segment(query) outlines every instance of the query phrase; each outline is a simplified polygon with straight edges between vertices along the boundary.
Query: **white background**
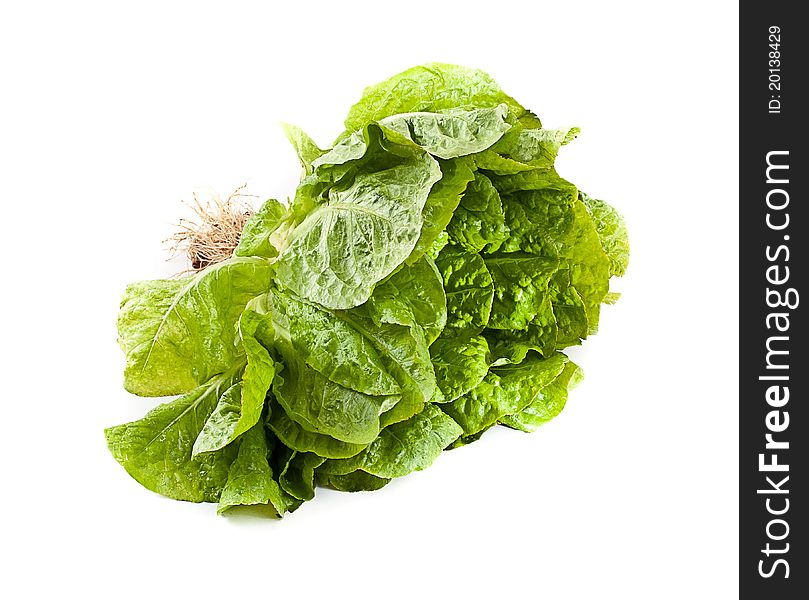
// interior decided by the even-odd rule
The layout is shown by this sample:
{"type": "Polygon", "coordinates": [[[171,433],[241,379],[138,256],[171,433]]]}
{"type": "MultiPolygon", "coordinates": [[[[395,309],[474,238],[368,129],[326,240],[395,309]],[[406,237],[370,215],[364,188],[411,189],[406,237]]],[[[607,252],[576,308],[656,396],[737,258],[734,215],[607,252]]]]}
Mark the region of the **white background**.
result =
{"type": "Polygon", "coordinates": [[[77,597],[92,598],[474,598],[631,599],[734,598],[737,593],[737,153],[737,4],[732,2],[421,2],[376,2],[224,4],[216,9],[197,3],[28,2],[0,8],[0,135],[3,387],[2,436],[2,595],[7,598],[77,597]],[[126,395],[121,386],[122,356],[116,344],[116,307],[126,282],[174,273],[162,244],[197,187],[225,193],[245,181],[261,197],[292,195],[298,174],[297,162],[277,123],[297,123],[324,145],[340,131],[342,118],[363,87],[413,65],[435,60],[482,67],[549,126],[579,125],[584,133],[560,157],[559,170],[591,194],[609,200],[625,214],[634,252],[619,304],[604,309],[600,333],[572,353],[587,375],[561,416],[531,436],[501,428],[470,447],[445,454],[434,466],[371,494],[346,495],[327,491],[281,522],[249,516],[217,517],[213,506],[168,501],[141,488],[108,456],[103,427],[141,417],[155,402],[126,395]]]}

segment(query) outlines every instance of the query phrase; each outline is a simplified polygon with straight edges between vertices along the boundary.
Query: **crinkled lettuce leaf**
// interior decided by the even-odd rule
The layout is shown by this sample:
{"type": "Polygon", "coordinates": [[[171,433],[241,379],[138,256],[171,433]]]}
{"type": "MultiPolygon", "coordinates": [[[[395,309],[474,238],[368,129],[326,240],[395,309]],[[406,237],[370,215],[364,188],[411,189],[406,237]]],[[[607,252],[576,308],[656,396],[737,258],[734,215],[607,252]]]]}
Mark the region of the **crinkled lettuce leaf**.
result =
{"type": "MultiPolygon", "coordinates": [[[[287,367],[283,383],[274,388],[278,401],[294,420],[310,431],[329,435],[345,442],[368,443],[366,436],[378,434],[379,428],[412,416],[433,396],[436,385],[423,324],[419,319],[425,311],[429,322],[435,319],[435,310],[422,310],[416,298],[409,300],[408,325],[386,322],[402,315],[402,304],[398,305],[395,312],[374,311],[374,306],[393,306],[390,295],[351,310],[333,311],[297,300],[287,292],[274,292],[273,333],[272,344],[287,367]],[[352,411],[352,415],[344,414],[342,422],[335,430],[340,411],[352,411]],[[352,434],[348,429],[353,425],[358,430],[352,434]],[[349,370],[343,367],[354,364],[349,370]]],[[[430,277],[436,278],[428,263],[430,277]]]]}
{"type": "Polygon", "coordinates": [[[438,387],[441,393],[441,398],[433,398],[432,403],[450,402],[472,390],[481,382],[488,372],[491,361],[491,355],[487,341],[483,336],[462,334],[457,335],[449,334],[439,337],[430,348],[431,357],[436,376],[438,387]]]}
{"type": "Polygon", "coordinates": [[[337,384],[365,394],[382,396],[401,393],[401,387],[388,371],[376,347],[362,330],[356,328],[344,318],[343,314],[330,311],[321,306],[309,302],[290,292],[275,290],[270,297],[270,307],[274,337],[270,345],[280,352],[287,364],[293,360],[293,355],[326,378],[337,384]]]}
{"type": "Polygon", "coordinates": [[[428,345],[436,339],[444,328],[447,320],[446,299],[441,277],[432,259],[425,255],[417,261],[398,270],[389,278],[378,284],[367,304],[367,310],[375,324],[380,325],[384,323],[402,325],[422,330],[428,345]]]}
{"type": "Polygon", "coordinates": [[[476,173],[474,181],[469,184],[454,215],[447,227],[447,231],[452,241],[464,249],[474,253],[483,251],[490,253],[497,251],[507,237],[504,212],[499,194],[489,178],[480,173],[476,173]]]}
{"type": "Polygon", "coordinates": [[[579,128],[569,128],[552,130],[546,129],[526,129],[518,126],[510,130],[493,146],[489,149],[475,156],[475,162],[478,168],[499,175],[510,175],[538,169],[552,169],[560,147],[575,139],[579,132],[579,128]]]}
{"type": "Polygon", "coordinates": [[[545,173],[545,178],[533,180],[531,189],[506,194],[503,198],[504,211],[510,236],[501,249],[505,252],[521,251],[556,260],[570,271],[570,283],[582,301],[587,322],[587,334],[596,333],[601,304],[609,291],[610,262],[604,251],[594,224],[584,204],[579,199],[576,187],[552,173],[545,173]]]}
{"type": "Polygon", "coordinates": [[[291,419],[282,407],[274,403],[267,417],[267,426],[278,438],[284,445],[299,452],[310,452],[325,458],[345,458],[356,455],[365,448],[368,444],[354,444],[341,441],[330,436],[309,431],[291,419]]]}
{"type": "Polygon", "coordinates": [[[412,141],[437,158],[450,159],[481,152],[496,143],[511,126],[506,120],[509,108],[505,103],[492,108],[466,110],[456,109],[443,113],[419,112],[392,115],[378,121],[379,125],[396,132],[412,141]]]}
{"type": "Polygon", "coordinates": [[[627,229],[622,216],[618,211],[606,202],[591,197],[580,191],[579,196],[592,219],[603,249],[610,262],[610,276],[623,276],[628,266],[630,249],[627,229]]]}
{"type": "MultiPolygon", "coordinates": [[[[276,280],[302,297],[331,309],[347,309],[364,303],[370,296],[375,284],[389,275],[411,254],[421,233],[421,214],[431,188],[441,175],[438,163],[428,154],[413,144],[395,144],[402,152],[394,154],[381,151],[381,137],[369,138],[356,159],[348,148],[341,154],[335,149],[316,160],[314,177],[318,177],[322,169],[328,178],[330,166],[345,167],[345,163],[353,163],[337,183],[322,192],[323,198],[310,195],[320,191],[316,187],[309,191],[311,209],[289,235],[286,246],[276,261],[276,280]],[[376,158],[381,154],[384,159],[381,166],[376,158]]],[[[295,198],[299,206],[308,204],[295,198]]],[[[367,128],[364,133],[371,136],[367,128]]]]}
{"type": "Polygon", "coordinates": [[[461,427],[465,436],[471,435],[481,432],[494,425],[504,416],[520,412],[536,399],[541,389],[548,385],[561,374],[568,359],[564,354],[557,353],[547,358],[529,356],[519,364],[492,368],[480,384],[468,393],[450,403],[440,405],[441,409],[456,421],[461,427]]]}
{"type": "Polygon", "coordinates": [[[479,254],[465,251],[455,246],[446,246],[437,256],[435,263],[443,280],[447,305],[447,329],[463,330],[470,333],[479,333],[488,323],[492,307],[494,290],[492,278],[483,259],[479,254]]]}
{"type": "Polygon", "coordinates": [[[491,275],[494,287],[493,302],[488,327],[493,329],[518,330],[526,328],[543,309],[542,299],[548,295],[548,285],[559,264],[557,260],[523,253],[513,253],[486,257],[485,261],[486,267],[491,275]]]}
{"type": "Polygon", "coordinates": [[[381,478],[359,470],[343,475],[329,474],[318,472],[316,476],[318,486],[328,487],[339,491],[348,492],[375,491],[380,489],[389,483],[390,479],[381,478]]]}
{"type": "Polygon", "coordinates": [[[381,478],[392,478],[404,476],[414,471],[421,470],[431,465],[444,449],[461,435],[462,429],[436,406],[429,404],[418,414],[405,421],[387,427],[380,434],[364,451],[353,457],[339,460],[328,460],[319,468],[323,474],[344,475],[360,470],[381,478]]]}
{"type": "Polygon", "coordinates": [[[401,399],[400,395],[381,396],[365,394],[334,382],[310,367],[297,354],[282,354],[285,368],[281,374],[277,374],[273,383],[273,394],[287,415],[304,429],[353,444],[367,444],[374,440],[381,429],[380,416],[401,399]]]}
{"type": "Polygon", "coordinates": [[[422,212],[422,219],[423,223],[418,241],[407,262],[412,263],[419,260],[426,252],[433,260],[448,241],[449,237],[445,230],[452,219],[454,214],[469,183],[475,178],[474,164],[466,157],[448,161],[439,161],[442,176],[440,180],[433,185],[422,212]]]}
{"type": "Polygon", "coordinates": [[[542,424],[552,419],[559,414],[566,404],[569,390],[579,383],[582,376],[580,367],[572,362],[567,362],[562,372],[550,383],[541,389],[533,401],[519,412],[501,417],[500,422],[507,426],[527,432],[533,432],[542,424]]]}
{"type": "Polygon", "coordinates": [[[494,108],[501,104],[507,105],[510,113],[515,119],[522,117],[536,127],[540,126],[539,120],[501,89],[491,76],[480,70],[449,64],[431,63],[412,68],[365,89],[361,98],[350,110],[344,124],[348,133],[355,131],[368,123],[398,114],[416,112],[439,112],[453,109],[472,110],[482,108],[494,108]]]}

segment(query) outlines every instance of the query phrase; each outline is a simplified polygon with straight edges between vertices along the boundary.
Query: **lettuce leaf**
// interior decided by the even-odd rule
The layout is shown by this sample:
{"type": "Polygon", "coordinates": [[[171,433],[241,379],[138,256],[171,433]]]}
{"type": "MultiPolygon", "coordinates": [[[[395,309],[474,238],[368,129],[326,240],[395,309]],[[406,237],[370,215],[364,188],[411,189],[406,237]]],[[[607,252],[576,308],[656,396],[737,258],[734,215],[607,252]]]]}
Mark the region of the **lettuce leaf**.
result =
{"type": "Polygon", "coordinates": [[[346,492],[375,491],[380,489],[389,483],[390,479],[381,478],[359,470],[347,474],[343,475],[328,474],[319,472],[317,474],[317,482],[319,486],[328,487],[340,491],[346,492]]]}
{"type": "Polygon", "coordinates": [[[566,404],[569,390],[576,386],[582,378],[581,368],[571,362],[567,362],[562,372],[550,383],[541,389],[532,402],[519,412],[501,417],[500,422],[507,426],[527,432],[533,432],[541,425],[558,415],[566,404]]]}
{"type": "Polygon", "coordinates": [[[493,280],[482,257],[478,254],[465,251],[453,246],[447,246],[437,256],[435,263],[442,277],[447,303],[447,329],[465,330],[470,333],[479,333],[488,323],[492,307],[494,291],[493,280]]]}
{"type": "Polygon", "coordinates": [[[450,161],[438,161],[442,174],[441,179],[433,185],[422,212],[422,219],[423,223],[420,235],[415,248],[406,262],[412,264],[421,258],[425,253],[429,253],[430,258],[435,259],[441,248],[449,239],[445,229],[452,219],[454,214],[469,183],[475,178],[474,165],[468,158],[465,157],[450,161]],[[440,247],[433,249],[440,236],[440,247]]]}
{"type": "Polygon", "coordinates": [[[322,168],[327,174],[331,165],[341,166],[350,161],[362,163],[352,167],[351,176],[328,188],[323,199],[311,197],[312,209],[292,231],[287,239],[287,245],[276,261],[276,280],[302,297],[331,309],[345,309],[357,306],[368,300],[375,284],[386,277],[411,254],[421,233],[421,214],[432,185],[440,179],[441,172],[437,162],[425,152],[416,147],[408,148],[407,156],[398,156],[393,165],[384,164],[380,170],[374,157],[383,151],[370,151],[366,160],[360,161],[369,149],[367,145],[354,152],[350,146],[339,152],[335,148],[315,161],[315,176],[322,168]]]}
{"type": "Polygon", "coordinates": [[[428,256],[423,256],[411,265],[406,265],[376,287],[367,304],[367,311],[375,324],[380,325],[384,323],[402,325],[423,331],[428,345],[434,341],[445,327],[447,319],[446,298],[440,274],[433,261],[428,256]]]}
{"type": "Polygon", "coordinates": [[[624,276],[628,266],[629,258],[629,247],[628,232],[622,216],[617,210],[605,202],[591,197],[580,191],[579,196],[593,221],[595,228],[603,249],[610,262],[610,276],[624,276]]]}
{"type": "MultiPolygon", "coordinates": [[[[512,98],[504,93],[492,77],[483,71],[455,65],[439,63],[431,63],[412,68],[365,89],[361,98],[350,110],[344,124],[347,132],[353,132],[368,123],[398,114],[416,112],[439,112],[453,109],[472,110],[482,108],[493,108],[505,103],[514,119],[530,115],[528,111],[512,98]]],[[[539,127],[539,120],[534,117],[530,121],[539,127]]]]}
{"type": "Polygon", "coordinates": [[[279,404],[290,418],[308,431],[329,436],[341,441],[353,444],[367,444],[374,440],[381,430],[380,416],[402,398],[398,395],[379,396],[366,394],[337,384],[308,366],[295,355],[291,354],[284,357],[285,369],[283,373],[276,375],[273,385],[273,393],[279,404]]]}
{"type": "Polygon", "coordinates": [[[268,198],[255,214],[251,216],[245,224],[240,236],[239,243],[234,250],[234,256],[251,256],[269,258],[277,256],[281,242],[277,239],[276,234],[289,217],[286,207],[277,200],[268,198]]]}
{"type": "Polygon", "coordinates": [[[437,158],[446,159],[456,158],[484,151],[500,139],[511,127],[506,121],[508,110],[507,105],[501,104],[493,108],[466,110],[455,109],[444,113],[420,112],[393,115],[378,121],[379,125],[396,132],[412,141],[437,158]]]}
{"type": "Polygon", "coordinates": [[[335,475],[346,475],[359,470],[381,478],[392,478],[404,476],[414,471],[421,470],[431,465],[444,449],[462,434],[462,430],[454,421],[433,405],[426,405],[423,411],[407,420],[387,427],[364,451],[353,457],[339,460],[327,460],[320,469],[321,473],[335,475]]]}
{"type": "Polygon", "coordinates": [[[555,260],[523,253],[513,253],[486,257],[485,261],[486,267],[491,275],[494,287],[493,302],[488,327],[492,329],[519,330],[527,327],[543,309],[542,299],[547,296],[549,283],[560,264],[555,260]]]}
{"type": "Polygon", "coordinates": [[[219,263],[191,277],[139,282],[128,287],[122,301],[118,319],[119,342],[126,355],[124,387],[132,393],[144,396],[167,396],[188,392],[243,360],[244,350],[238,342],[237,324],[247,302],[268,289],[272,266],[264,259],[238,257],[219,263]]]}
{"type": "Polygon", "coordinates": [[[315,142],[301,129],[294,125],[284,123],[282,126],[285,134],[295,150],[305,174],[310,175],[314,169],[313,162],[321,157],[326,151],[319,148],[315,142]]]}
{"type": "Polygon", "coordinates": [[[313,499],[315,494],[314,475],[314,470],[327,459],[312,453],[302,453],[282,447],[285,452],[281,461],[283,463],[278,480],[281,487],[287,494],[300,501],[308,501],[313,499]]]}
{"type": "Polygon", "coordinates": [[[265,293],[249,302],[239,321],[240,338],[245,349],[247,357],[247,364],[241,381],[235,384],[223,395],[194,443],[192,455],[221,449],[259,422],[265,403],[265,399],[275,374],[275,364],[268,351],[254,336],[261,325],[267,311],[268,297],[265,293]]]}
{"type": "Polygon", "coordinates": [[[278,438],[284,445],[299,452],[310,452],[325,458],[346,458],[356,455],[365,448],[368,444],[354,444],[341,441],[330,436],[309,431],[291,419],[287,414],[278,404],[273,404],[267,418],[267,426],[278,438]]]}
{"type": "Polygon", "coordinates": [[[475,162],[478,168],[489,171],[498,175],[510,175],[538,169],[552,169],[560,147],[575,139],[579,132],[579,128],[569,128],[553,130],[543,129],[525,129],[521,127],[516,127],[507,133],[491,148],[475,157],[475,162]]]}
{"type": "Polygon", "coordinates": [[[278,290],[272,293],[269,300],[274,338],[270,343],[283,357],[286,364],[298,358],[322,376],[339,385],[370,395],[393,395],[401,392],[401,387],[388,371],[377,349],[365,333],[350,324],[342,315],[306,301],[292,293],[278,290]]]}
{"type": "Polygon", "coordinates": [[[232,371],[214,377],[203,385],[177,399],[159,406],[151,411],[141,420],[109,428],[105,432],[108,446],[113,456],[131,476],[148,489],[174,499],[195,502],[216,502],[227,481],[230,465],[236,457],[237,447],[230,445],[218,451],[192,457],[193,444],[220,398],[239,382],[240,371],[232,371]]]}
{"type": "Polygon", "coordinates": [[[488,372],[491,361],[491,357],[487,340],[482,336],[477,335],[471,336],[462,334],[454,336],[450,335],[439,337],[430,348],[431,357],[436,376],[438,386],[442,395],[440,399],[433,399],[434,403],[450,402],[472,390],[481,382],[488,372]]]}
{"type": "Polygon", "coordinates": [[[489,178],[480,173],[476,173],[474,181],[469,184],[454,215],[447,227],[447,231],[452,241],[470,252],[479,252],[483,251],[490,253],[497,251],[507,237],[507,232],[502,204],[499,194],[489,178]]]}
{"type": "Polygon", "coordinates": [[[558,353],[547,358],[529,357],[519,364],[492,368],[480,384],[468,393],[452,402],[440,405],[441,409],[454,419],[461,427],[465,436],[479,433],[496,424],[502,417],[520,412],[535,400],[542,389],[556,379],[563,371],[568,359],[564,354],[558,353]]]}
{"type": "Polygon", "coordinates": [[[273,477],[273,472],[268,460],[271,450],[267,443],[265,428],[260,424],[253,427],[241,438],[236,458],[230,466],[226,483],[219,498],[217,513],[221,514],[236,506],[261,505],[270,505],[279,517],[286,512],[297,508],[298,503],[296,499],[285,492],[273,477]]]}

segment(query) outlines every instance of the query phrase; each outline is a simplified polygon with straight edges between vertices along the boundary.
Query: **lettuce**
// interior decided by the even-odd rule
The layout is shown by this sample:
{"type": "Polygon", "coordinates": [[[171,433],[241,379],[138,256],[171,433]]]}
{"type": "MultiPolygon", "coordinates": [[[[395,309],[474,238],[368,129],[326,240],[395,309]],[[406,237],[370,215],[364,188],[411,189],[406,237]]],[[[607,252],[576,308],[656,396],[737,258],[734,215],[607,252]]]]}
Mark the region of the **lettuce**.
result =
{"type": "Polygon", "coordinates": [[[284,127],[302,166],[302,179],[289,206],[270,199],[247,221],[232,258],[184,278],[135,283],[126,289],[118,321],[119,340],[126,357],[124,384],[128,391],[145,396],[181,395],[153,410],[140,420],[105,430],[112,456],[144,487],[174,499],[218,503],[220,514],[238,506],[263,505],[280,517],[314,498],[318,485],[344,491],[377,490],[395,478],[429,467],[445,450],[473,443],[496,424],[531,432],[560,413],[582,372],[562,351],[596,333],[602,304],[616,301],[609,279],[625,274],[629,257],[628,232],[619,213],[607,203],[586,195],[554,169],[557,154],[578,135],[578,128],[548,129],[484,72],[452,65],[431,64],[413,68],[368,88],[346,117],[345,130],[330,148],[321,149],[299,127],[284,127]]]}

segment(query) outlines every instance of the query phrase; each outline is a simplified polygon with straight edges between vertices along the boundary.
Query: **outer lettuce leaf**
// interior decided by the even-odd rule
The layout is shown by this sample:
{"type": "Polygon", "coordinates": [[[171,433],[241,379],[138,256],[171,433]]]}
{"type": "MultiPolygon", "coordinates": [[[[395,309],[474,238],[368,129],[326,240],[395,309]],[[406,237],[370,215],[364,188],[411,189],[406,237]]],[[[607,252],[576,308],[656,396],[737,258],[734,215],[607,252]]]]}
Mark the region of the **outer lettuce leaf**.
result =
{"type": "Polygon", "coordinates": [[[452,218],[468,185],[475,177],[472,161],[466,157],[448,161],[439,160],[442,176],[440,180],[434,184],[426,201],[422,214],[423,225],[419,239],[411,255],[406,262],[411,265],[427,252],[433,260],[449,239],[445,229],[452,218]]]}
{"type": "Polygon", "coordinates": [[[501,417],[500,422],[504,425],[527,432],[533,432],[542,424],[550,420],[559,414],[566,404],[569,390],[576,386],[581,379],[581,369],[572,362],[568,362],[563,370],[555,380],[543,388],[531,403],[518,413],[501,417]]]}
{"type": "MultiPolygon", "coordinates": [[[[241,414],[242,396],[242,382],[238,381],[221,395],[217,404],[198,435],[192,448],[192,456],[195,457],[200,454],[215,451],[225,447],[236,437],[235,430],[241,414]]],[[[259,416],[261,409],[259,405],[259,416]]]]}
{"type": "Polygon", "coordinates": [[[437,161],[408,137],[374,122],[354,132],[312,162],[313,173],[303,178],[296,191],[296,200],[308,195],[317,204],[328,200],[328,190],[335,185],[342,188],[349,184],[356,175],[378,172],[399,166],[425,161],[433,168],[438,165],[437,161]]]}
{"type": "Polygon", "coordinates": [[[268,309],[268,296],[265,294],[252,300],[242,314],[239,323],[240,338],[247,355],[247,365],[241,382],[236,384],[221,397],[217,405],[194,444],[193,455],[218,450],[224,447],[259,422],[265,403],[265,399],[275,374],[275,364],[266,348],[254,337],[261,326],[268,309]]]}
{"type": "Polygon", "coordinates": [[[339,491],[348,492],[375,491],[382,488],[390,482],[390,479],[381,478],[362,471],[358,470],[344,475],[338,475],[321,473],[317,473],[317,482],[319,486],[328,487],[339,491]]]}
{"type": "Polygon", "coordinates": [[[237,322],[248,301],[268,289],[271,270],[270,262],[259,258],[233,258],[206,269],[195,276],[176,280],[160,280],[140,282],[129,286],[123,299],[118,319],[119,342],[126,355],[124,386],[130,392],[144,396],[160,396],[180,394],[193,389],[242,361],[244,351],[238,343],[237,322]]]}
{"type": "Polygon", "coordinates": [[[236,457],[237,447],[231,445],[219,451],[192,458],[193,444],[220,397],[239,380],[240,371],[232,371],[217,376],[188,394],[153,409],[141,420],[109,428],[105,432],[110,452],[131,476],[148,489],[174,499],[196,502],[217,502],[227,479],[230,466],[236,457]]]}
{"type": "Polygon", "coordinates": [[[576,278],[575,272],[570,269],[565,269],[556,272],[550,282],[549,287],[554,318],[555,341],[554,348],[562,348],[572,345],[578,345],[582,339],[586,338],[590,330],[590,323],[586,306],[583,299],[574,285],[576,278]]]}
{"type": "Polygon", "coordinates": [[[453,110],[445,113],[417,112],[393,115],[380,120],[379,124],[411,140],[431,154],[441,159],[451,159],[480,152],[490,147],[502,137],[512,126],[506,122],[508,107],[505,103],[492,108],[465,110],[453,110]]]}
{"type": "Polygon", "coordinates": [[[365,448],[368,444],[353,444],[340,441],[329,436],[308,431],[291,419],[279,405],[275,404],[267,419],[267,425],[284,445],[299,452],[310,452],[326,458],[345,458],[356,455],[365,448]]]}
{"type": "MultiPolygon", "coordinates": [[[[411,254],[421,233],[421,214],[431,188],[441,175],[438,163],[420,148],[397,143],[397,150],[407,154],[403,157],[382,152],[383,164],[379,165],[380,150],[376,147],[370,148],[372,131],[366,128],[364,145],[355,152],[350,148],[336,148],[315,161],[314,183],[299,190],[295,203],[307,214],[288,237],[286,247],[277,260],[276,280],[306,299],[334,309],[347,309],[364,303],[370,296],[375,284],[386,277],[411,254]],[[338,175],[331,172],[336,164],[342,181],[322,191],[320,187],[329,185],[328,180],[338,175]],[[391,157],[398,159],[390,166],[391,157]]],[[[384,140],[376,140],[373,144],[380,145],[384,140]]]]}
{"type": "Polygon", "coordinates": [[[284,357],[285,371],[275,376],[273,384],[273,393],[279,404],[290,418],[309,431],[325,435],[353,444],[367,444],[374,440],[381,429],[380,416],[402,398],[398,395],[388,396],[368,395],[335,383],[308,366],[297,356],[290,354],[284,357]]]}
{"type": "Polygon", "coordinates": [[[484,175],[477,173],[473,182],[469,184],[453,217],[447,227],[447,232],[454,243],[471,252],[495,252],[507,237],[507,232],[501,200],[497,191],[489,179],[484,175]]]}
{"type": "Polygon", "coordinates": [[[269,295],[265,294],[254,299],[248,304],[239,321],[239,331],[241,340],[247,356],[247,363],[243,377],[242,408],[235,430],[236,436],[258,421],[276,371],[275,364],[268,351],[259,338],[266,335],[262,331],[266,324],[266,317],[269,311],[269,295]]]}
{"type": "Polygon", "coordinates": [[[315,494],[314,485],[314,469],[324,462],[324,458],[311,453],[301,453],[284,447],[283,463],[278,480],[281,487],[286,493],[301,501],[307,501],[313,499],[315,494]]]}
{"type": "Polygon", "coordinates": [[[415,112],[439,112],[451,109],[466,109],[492,108],[505,103],[514,118],[526,117],[526,126],[540,127],[539,121],[511,97],[505,94],[491,76],[479,70],[449,64],[431,63],[409,69],[386,80],[366,88],[361,98],[350,110],[345,122],[346,132],[352,132],[371,122],[396,114],[415,112]]]}
{"type": "Polygon", "coordinates": [[[447,322],[446,299],[441,277],[433,261],[425,256],[409,266],[405,266],[377,286],[367,304],[367,310],[376,325],[385,323],[402,325],[423,330],[428,344],[432,343],[442,331],[447,322]]]}
{"type": "Polygon", "coordinates": [[[363,332],[379,350],[388,370],[402,387],[401,399],[391,408],[383,414],[380,422],[382,427],[404,420],[419,412],[424,404],[430,400],[435,393],[436,382],[425,335],[420,327],[416,328],[390,324],[375,325],[367,311],[368,307],[364,306],[352,311],[346,311],[342,314],[352,325],[363,332]]]}
{"type": "Polygon", "coordinates": [[[269,450],[264,425],[260,423],[253,427],[241,438],[238,449],[238,455],[230,467],[226,484],[219,499],[218,513],[221,514],[235,506],[270,504],[279,516],[290,510],[297,508],[297,500],[285,493],[273,477],[273,472],[268,460],[269,450]]]}
{"type": "MultiPolygon", "coordinates": [[[[290,417],[308,430],[329,435],[346,442],[367,443],[373,431],[416,414],[434,393],[436,385],[424,331],[424,323],[418,319],[425,313],[428,321],[435,324],[437,308],[420,307],[416,297],[400,303],[395,312],[374,311],[374,307],[387,305],[393,311],[390,294],[349,311],[329,311],[317,306],[295,301],[290,295],[278,291],[274,296],[275,300],[273,345],[288,366],[287,383],[274,388],[280,403],[290,413],[290,417]],[[408,325],[382,322],[381,317],[402,317],[403,306],[409,306],[408,325]],[[332,412],[347,409],[358,411],[353,415],[343,415],[341,428],[333,429],[339,415],[332,412]],[[385,374],[391,387],[378,386],[380,373],[385,374]],[[342,369],[350,360],[365,370],[355,367],[342,373],[342,369]],[[352,422],[364,431],[351,433],[347,428],[352,422]],[[357,360],[358,356],[373,357],[373,361],[357,360]],[[289,317],[297,311],[301,318],[289,317]]],[[[433,280],[435,275],[428,264],[433,280]]]]}
{"type": "Polygon", "coordinates": [[[271,294],[271,310],[273,331],[275,336],[271,343],[284,357],[285,361],[293,361],[293,354],[324,377],[342,386],[365,394],[381,396],[401,393],[401,387],[389,373],[377,349],[364,332],[354,327],[339,314],[334,313],[300,298],[289,292],[276,291],[271,294]]]}
{"type": "Polygon", "coordinates": [[[506,175],[519,173],[536,169],[549,169],[553,167],[556,158],[560,147],[575,139],[579,132],[579,128],[569,128],[553,130],[541,129],[526,129],[515,127],[501,138],[498,143],[488,150],[476,156],[475,161],[478,168],[490,171],[498,175],[506,175]]]}
{"type": "Polygon", "coordinates": [[[494,288],[494,295],[490,319],[487,326],[494,329],[518,330],[526,328],[541,312],[543,308],[542,300],[548,293],[548,284],[558,267],[558,262],[553,259],[521,253],[514,253],[486,257],[485,264],[492,277],[494,288]]]}
{"type": "MultiPolygon", "coordinates": [[[[339,311],[339,316],[365,335],[378,350],[383,362],[402,388],[402,399],[381,417],[383,427],[406,419],[420,411],[424,403],[429,401],[435,393],[436,382],[428,348],[428,335],[432,338],[438,330],[438,324],[444,320],[444,312],[441,306],[430,308],[420,300],[422,294],[433,296],[437,303],[444,294],[433,288],[437,283],[431,264],[423,265],[425,282],[428,291],[415,287],[416,294],[408,299],[400,298],[399,308],[408,306],[407,316],[413,315],[416,324],[402,325],[385,321],[410,321],[406,319],[393,318],[395,313],[387,313],[391,318],[380,319],[380,306],[390,305],[391,294],[384,285],[378,297],[375,291],[370,301],[364,305],[348,311],[339,311]]],[[[391,280],[407,287],[412,277],[403,272],[401,281],[396,274],[391,280]]],[[[402,310],[397,310],[396,315],[402,316],[402,310]]]]}
{"type": "Polygon", "coordinates": [[[282,127],[287,138],[293,146],[306,176],[309,175],[314,171],[313,162],[322,156],[326,151],[319,148],[315,142],[301,129],[294,125],[283,123],[282,127]]]}
{"type": "Polygon", "coordinates": [[[475,253],[467,252],[453,246],[447,246],[439,254],[435,262],[438,269],[442,276],[447,300],[447,329],[462,330],[472,334],[481,332],[488,322],[492,307],[494,288],[491,276],[481,256],[475,253]]]}
{"type": "Polygon", "coordinates": [[[628,232],[621,214],[615,209],[604,201],[593,198],[580,191],[579,195],[592,219],[603,249],[610,262],[610,276],[623,276],[628,266],[630,249],[629,245],[628,232]]]}
{"type": "MultiPolygon", "coordinates": [[[[601,304],[607,295],[610,263],[603,249],[594,225],[583,203],[579,200],[576,187],[549,171],[544,177],[531,180],[532,189],[507,195],[503,200],[507,226],[512,234],[502,247],[505,252],[523,251],[555,259],[570,270],[570,283],[582,300],[590,334],[596,333],[601,304]]],[[[503,180],[498,177],[496,185],[503,180]]]]}
{"type": "Polygon", "coordinates": [[[488,372],[491,361],[488,343],[483,336],[451,335],[439,337],[430,348],[433,366],[435,370],[437,383],[442,395],[440,398],[433,398],[432,403],[450,402],[472,390],[481,382],[488,372]]]}
{"type": "Polygon", "coordinates": [[[609,291],[608,281],[610,265],[609,260],[604,252],[592,221],[583,204],[578,200],[573,206],[574,221],[572,227],[565,236],[557,240],[560,259],[567,264],[570,272],[570,283],[582,301],[587,322],[588,334],[597,333],[601,304],[609,291]]]}
{"type": "Polygon", "coordinates": [[[470,392],[450,403],[439,406],[462,427],[465,436],[477,434],[497,423],[505,415],[518,413],[534,401],[541,390],[561,374],[568,360],[565,355],[558,353],[548,358],[537,358],[531,355],[519,364],[493,368],[480,384],[470,392]]]}
{"type": "Polygon", "coordinates": [[[281,244],[276,235],[279,229],[289,218],[286,207],[277,200],[268,198],[255,214],[251,216],[245,224],[240,236],[239,243],[234,251],[234,256],[252,256],[270,258],[277,256],[278,252],[277,247],[281,244]]]}
{"type": "Polygon", "coordinates": [[[358,469],[382,478],[400,477],[417,470],[421,470],[431,465],[444,449],[462,434],[462,430],[455,422],[434,405],[428,404],[422,412],[403,422],[392,425],[382,431],[377,439],[372,442],[367,449],[352,458],[326,461],[319,470],[325,474],[346,475],[358,469]]]}

